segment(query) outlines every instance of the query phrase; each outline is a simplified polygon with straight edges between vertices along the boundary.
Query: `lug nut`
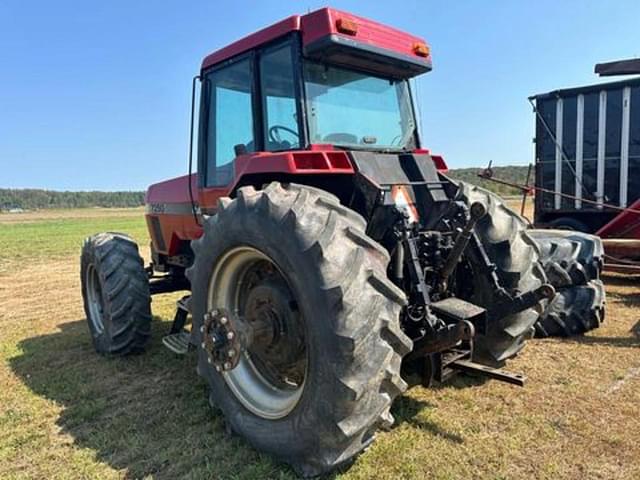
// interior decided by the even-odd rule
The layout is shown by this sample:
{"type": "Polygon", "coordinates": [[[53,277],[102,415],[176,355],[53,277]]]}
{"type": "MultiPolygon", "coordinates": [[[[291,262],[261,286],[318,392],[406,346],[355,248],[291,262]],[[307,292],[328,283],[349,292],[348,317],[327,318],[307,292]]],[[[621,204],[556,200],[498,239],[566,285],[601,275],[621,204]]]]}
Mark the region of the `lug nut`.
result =
{"type": "Polygon", "coordinates": [[[201,348],[205,349],[204,348],[206,347],[205,342],[202,342],[201,344],[201,348]]]}
{"type": "Polygon", "coordinates": [[[215,368],[217,372],[221,372],[222,369],[221,369],[220,365],[216,365],[215,368]]]}
{"type": "Polygon", "coordinates": [[[228,352],[228,357],[231,358],[236,354],[234,353],[236,353],[234,349],[230,349],[228,352]]]}
{"type": "Polygon", "coordinates": [[[231,363],[229,362],[225,362],[224,367],[225,370],[227,370],[231,369],[231,363]]]}
{"type": "Polygon", "coordinates": [[[219,321],[221,325],[225,325],[228,321],[227,317],[223,316],[222,316],[219,321]]]}
{"type": "Polygon", "coordinates": [[[209,357],[208,356],[207,361],[210,365],[212,362],[212,361],[211,357],[209,357]]]}
{"type": "Polygon", "coordinates": [[[200,327],[200,332],[203,333],[204,333],[205,329],[204,325],[203,325],[201,326],[200,327]]]}
{"type": "Polygon", "coordinates": [[[228,340],[232,340],[233,339],[235,335],[233,331],[229,331],[227,334],[227,338],[228,340]]]}

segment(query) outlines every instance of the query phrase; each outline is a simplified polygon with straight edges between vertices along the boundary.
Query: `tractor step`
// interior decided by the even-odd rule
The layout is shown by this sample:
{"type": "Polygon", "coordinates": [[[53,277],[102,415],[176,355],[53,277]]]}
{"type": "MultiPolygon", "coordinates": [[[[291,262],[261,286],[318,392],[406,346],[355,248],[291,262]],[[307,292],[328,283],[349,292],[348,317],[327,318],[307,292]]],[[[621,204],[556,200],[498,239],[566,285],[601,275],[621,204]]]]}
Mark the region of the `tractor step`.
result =
{"type": "Polygon", "coordinates": [[[185,355],[188,351],[190,347],[190,332],[184,331],[179,332],[164,336],[162,340],[163,345],[173,352],[179,355],[185,355]]]}

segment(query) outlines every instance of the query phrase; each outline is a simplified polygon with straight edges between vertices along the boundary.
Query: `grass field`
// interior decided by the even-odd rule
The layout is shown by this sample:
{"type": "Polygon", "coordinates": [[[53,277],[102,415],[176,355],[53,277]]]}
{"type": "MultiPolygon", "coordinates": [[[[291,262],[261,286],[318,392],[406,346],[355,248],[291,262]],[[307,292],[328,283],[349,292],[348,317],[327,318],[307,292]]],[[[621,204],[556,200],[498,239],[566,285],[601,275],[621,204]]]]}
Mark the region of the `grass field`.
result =
{"type": "MultiPolygon", "coordinates": [[[[296,477],[288,468],[251,449],[240,439],[226,434],[222,416],[207,405],[206,388],[195,373],[195,356],[178,358],[160,344],[172,318],[177,293],[153,298],[153,339],[146,355],[124,359],[104,359],[93,352],[81,303],[78,257],[82,238],[97,231],[112,230],[129,232],[143,247],[149,244],[141,209],[111,210],[88,209],[0,216],[0,479],[162,478],[291,479],[296,477]]],[[[640,478],[640,341],[628,331],[640,318],[640,278],[614,276],[606,278],[608,299],[606,323],[590,335],[566,340],[533,340],[508,368],[528,375],[527,387],[521,389],[497,382],[458,377],[451,385],[430,389],[416,387],[399,399],[392,408],[398,422],[391,431],[380,433],[375,443],[349,470],[335,474],[338,479],[509,478],[572,478],[625,479],[640,478]]]]}

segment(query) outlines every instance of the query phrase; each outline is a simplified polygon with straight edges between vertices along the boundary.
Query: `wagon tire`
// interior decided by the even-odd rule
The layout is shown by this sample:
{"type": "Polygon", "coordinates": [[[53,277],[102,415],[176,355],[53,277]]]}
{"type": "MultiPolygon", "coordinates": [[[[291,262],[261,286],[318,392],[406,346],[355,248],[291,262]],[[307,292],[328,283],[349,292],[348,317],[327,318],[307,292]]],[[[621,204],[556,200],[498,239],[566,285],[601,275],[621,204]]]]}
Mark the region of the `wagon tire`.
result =
{"type": "Polygon", "coordinates": [[[603,283],[599,280],[593,280],[584,285],[579,285],[559,290],[553,300],[548,304],[536,325],[536,337],[540,338],[553,337],[568,337],[582,334],[599,327],[605,318],[605,292],[603,283]]]}
{"type": "Polygon", "coordinates": [[[604,252],[601,239],[595,235],[561,230],[531,230],[530,234],[540,245],[542,263],[550,281],[556,289],[556,295],[546,307],[535,326],[537,338],[543,338],[555,336],[564,337],[582,334],[599,327],[605,318],[606,299],[604,286],[600,279],[600,274],[603,268],[604,252]]]}
{"type": "Polygon", "coordinates": [[[540,258],[552,284],[558,288],[568,285],[584,285],[590,281],[599,279],[604,265],[604,250],[602,240],[598,236],[581,232],[561,230],[531,229],[528,234],[540,245],[540,258]],[[558,273],[562,276],[563,269],[566,273],[564,284],[559,281],[558,273]]]}

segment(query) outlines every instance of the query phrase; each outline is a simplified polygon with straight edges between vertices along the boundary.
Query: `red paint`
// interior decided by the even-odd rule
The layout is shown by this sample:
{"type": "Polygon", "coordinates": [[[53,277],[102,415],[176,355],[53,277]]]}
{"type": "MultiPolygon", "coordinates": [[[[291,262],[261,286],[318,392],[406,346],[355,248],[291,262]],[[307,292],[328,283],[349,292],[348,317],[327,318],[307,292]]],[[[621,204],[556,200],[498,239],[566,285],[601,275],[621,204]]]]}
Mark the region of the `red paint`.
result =
{"type": "Polygon", "coordinates": [[[264,174],[275,173],[289,175],[338,174],[353,175],[355,171],[345,151],[335,150],[332,146],[316,145],[310,150],[279,152],[259,152],[238,156],[235,160],[235,182],[226,187],[204,188],[198,191],[198,199],[200,206],[204,209],[215,209],[219,198],[230,194],[236,187],[243,177],[253,174],[264,174]]]}
{"type": "Polygon", "coordinates": [[[436,155],[432,154],[431,157],[434,163],[437,170],[445,174],[448,170],[448,166],[445,161],[442,155],[436,155]]]}
{"type": "Polygon", "coordinates": [[[413,149],[413,153],[418,154],[425,154],[430,155],[435,165],[437,170],[445,174],[448,170],[448,166],[445,161],[442,155],[435,154],[431,154],[430,150],[426,148],[413,149]]]}
{"type": "MultiPolygon", "coordinates": [[[[146,193],[145,198],[145,204],[162,203],[185,203],[190,201],[188,186],[188,175],[178,177],[150,185],[146,193]]],[[[197,174],[191,174],[192,190],[195,196],[197,193],[197,174]]]]}
{"type": "Polygon", "coordinates": [[[640,199],[638,199],[628,207],[630,209],[620,213],[596,232],[597,235],[603,238],[631,238],[640,239],[640,214],[636,212],[640,209],[640,199]]]}
{"type": "Polygon", "coordinates": [[[293,31],[300,30],[300,15],[293,15],[270,26],[257,31],[205,57],[202,66],[203,70],[213,65],[221,62],[239,54],[250,50],[293,31]]]}
{"type": "Polygon", "coordinates": [[[324,8],[302,16],[300,20],[303,44],[306,45],[329,35],[339,35],[369,45],[385,49],[411,57],[417,56],[413,48],[416,43],[425,43],[424,39],[368,19],[345,12],[329,8],[324,8]],[[341,33],[338,29],[337,21],[343,18],[356,23],[357,31],[355,35],[341,33]]]}
{"type": "Polygon", "coordinates": [[[203,233],[202,229],[195,221],[193,215],[150,214],[145,214],[148,230],[153,237],[155,231],[152,226],[151,220],[154,216],[159,218],[160,228],[167,249],[163,251],[158,248],[158,242],[154,241],[153,244],[159,253],[167,255],[176,255],[179,251],[180,246],[182,242],[192,240],[200,237],[203,233]]]}
{"type": "Polygon", "coordinates": [[[416,54],[415,44],[425,44],[424,39],[414,36],[388,26],[345,12],[329,8],[324,8],[301,16],[294,15],[251,34],[207,56],[202,63],[202,70],[206,68],[258,47],[269,41],[274,40],[293,31],[300,31],[302,36],[302,44],[306,45],[329,35],[336,35],[355,40],[364,44],[388,50],[411,57],[419,57],[429,62],[431,58],[430,52],[426,57],[416,54]],[[338,23],[341,19],[355,23],[357,27],[355,34],[342,33],[338,29],[338,23]]]}

